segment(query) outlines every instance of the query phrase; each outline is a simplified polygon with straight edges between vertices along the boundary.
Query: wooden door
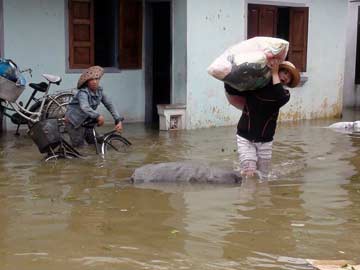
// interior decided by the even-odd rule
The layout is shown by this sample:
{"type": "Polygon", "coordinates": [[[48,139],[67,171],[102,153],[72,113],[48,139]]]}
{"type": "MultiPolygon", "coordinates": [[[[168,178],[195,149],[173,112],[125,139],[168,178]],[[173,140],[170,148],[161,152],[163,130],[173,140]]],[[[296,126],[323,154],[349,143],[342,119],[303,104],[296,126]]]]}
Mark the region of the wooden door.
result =
{"type": "Polygon", "coordinates": [[[93,0],[69,0],[69,48],[70,68],[86,68],[90,66],[94,65],[94,7],[93,0]]]}

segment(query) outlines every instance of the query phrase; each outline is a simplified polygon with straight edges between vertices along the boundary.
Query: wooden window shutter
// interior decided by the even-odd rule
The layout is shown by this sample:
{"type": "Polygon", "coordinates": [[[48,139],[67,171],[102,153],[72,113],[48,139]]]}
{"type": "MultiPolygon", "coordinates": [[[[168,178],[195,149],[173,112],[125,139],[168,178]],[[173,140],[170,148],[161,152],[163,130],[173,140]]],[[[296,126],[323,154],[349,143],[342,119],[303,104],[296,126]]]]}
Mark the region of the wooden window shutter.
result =
{"type": "Polygon", "coordinates": [[[120,14],[119,18],[120,22],[119,32],[119,64],[120,68],[125,69],[140,69],[142,66],[142,38],[143,8],[141,0],[120,0],[120,14]]]}
{"type": "Polygon", "coordinates": [[[69,46],[70,68],[86,68],[94,65],[94,5],[93,0],[69,0],[69,46]]]}
{"type": "Polygon", "coordinates": [[[259,32],[259,36],[261,36],[276,37],[277,33],[277,7],[271,6],[262,6],[260,10],[260,15],[259,32]]]}
{"type": "Polygon", "coordinates": [[[259,35],[259,23],[260,11],[260,7],[257,5],[250,5],[249,3],[248,8],[248,27],[247,38],[249,39],[259,35]]]}
{"type": "Polygon", "coordinates": [[[251,38],[257,36],[262,36],[275,37],[277,33],[277,7],[273,6],[263,5],[256,5],[248,4],[248,34],[247,38],[251,38]]]}
{"type": "Polygon", "coordinates": [[[292,62],[300,71],[306,71],[307,53],[307,48],[308,26],[308,7],[301,8],[295,7],[297,8],[290,8],[290,17],[289,36],[290,48],[289,46],[288,60],[292,62]]]}

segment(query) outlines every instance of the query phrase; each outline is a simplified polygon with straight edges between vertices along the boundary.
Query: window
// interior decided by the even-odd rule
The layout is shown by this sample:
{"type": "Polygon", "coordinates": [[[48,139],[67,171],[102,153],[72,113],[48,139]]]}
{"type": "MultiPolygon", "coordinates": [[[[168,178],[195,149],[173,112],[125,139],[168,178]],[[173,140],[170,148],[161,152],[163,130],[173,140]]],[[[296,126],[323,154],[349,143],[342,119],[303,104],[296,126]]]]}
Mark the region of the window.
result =
{"type": "Polygon", "coordinates": [[[69,0],[69,62],[70,68],[86,68],[96,64],[105,67],[117,67],[123,69],[136,69],[141,68],[142,64],[142,1],[138,0],[69,0]]]}
{"type": "Polygon", "coordinates": [[[295,64],[300,71],[306,71],[307,55],[308,16],[308,7],[288,7],[265,5],[248,4],[248,38],[256,36],[265,36],[282,38],[289,41],[290,45],[289,47],[288,60],[295,64]]]}

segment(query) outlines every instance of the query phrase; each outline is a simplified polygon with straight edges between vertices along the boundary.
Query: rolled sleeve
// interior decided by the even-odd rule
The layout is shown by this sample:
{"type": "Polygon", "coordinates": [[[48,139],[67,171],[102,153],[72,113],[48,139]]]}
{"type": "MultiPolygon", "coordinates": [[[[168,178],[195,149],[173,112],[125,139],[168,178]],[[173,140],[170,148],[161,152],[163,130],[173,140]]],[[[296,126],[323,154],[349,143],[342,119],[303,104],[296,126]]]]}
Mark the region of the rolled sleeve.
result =
{"type": "Polygon", "coordinates": [[[101,102],[103,103],[103,104],[107,109],[110,113],[114,119],[115,120],[115,124],[118,124],[122,119],[122,118],[118,112],[116,108],[113,104],[109,97],[104,93],[103,93],[101,102]]]}

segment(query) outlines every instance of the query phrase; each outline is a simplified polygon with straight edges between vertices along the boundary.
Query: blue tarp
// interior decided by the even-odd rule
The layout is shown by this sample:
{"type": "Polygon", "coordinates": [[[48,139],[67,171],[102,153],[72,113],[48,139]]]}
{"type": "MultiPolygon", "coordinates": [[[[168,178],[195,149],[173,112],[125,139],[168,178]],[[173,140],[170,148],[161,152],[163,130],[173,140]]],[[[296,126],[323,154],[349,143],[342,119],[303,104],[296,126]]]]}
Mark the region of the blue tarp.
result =
{"type": "Polygon", "coordinates": [[[16,83],[18,85],[24,86],[26,85],[26,81],[24,77],[20,72],[20,71],[17,66],[12,60],[3,58],[0,58],[0,76],[1,76],[16,83]]]}

